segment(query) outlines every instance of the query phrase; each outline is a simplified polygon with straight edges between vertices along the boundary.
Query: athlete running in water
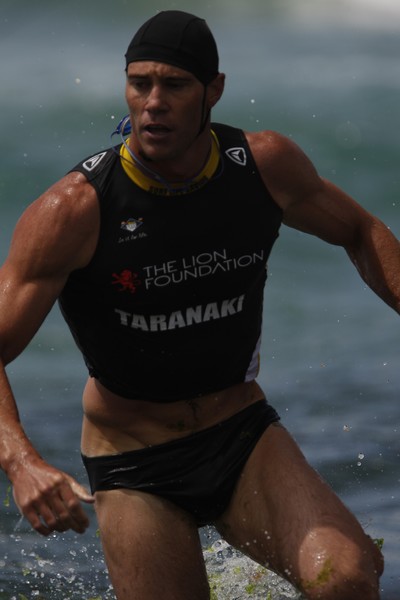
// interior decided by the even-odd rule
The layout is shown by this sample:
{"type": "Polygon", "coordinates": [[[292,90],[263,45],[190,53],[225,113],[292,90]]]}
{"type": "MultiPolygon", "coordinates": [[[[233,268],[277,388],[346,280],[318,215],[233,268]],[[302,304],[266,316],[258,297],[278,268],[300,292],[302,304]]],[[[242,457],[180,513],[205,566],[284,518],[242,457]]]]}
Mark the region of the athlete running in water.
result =
{"type": "Polygon", "coordinates": [[[383,562],[379,551],[341,501],[309,465],[257,383],[263,295],[267,260],[282,223],[343,247],[369,286],[394,310],[400,311],[400,245],[387,227],[331,183],[319,177],[310,161],[292,141],[272,131],[250,133],[210,121],[210,112],[223,94],[224,75],[219,72],[217,47],[204,20],[180,11],[165,11],[148,20],[135,35],[126,54],[126,98],[130,114],[118,130],[130,137],[111,149],[86,158],[28,208],[17,225],[7,260],[1,270],[0,319],[1,358],[3,367],[22,352],[57,299],[90,371],[83,399],[82,455],[88,471],[93,497],[68,475],[50,466],[33,447],[24,433],[4,368],[1,372],[0,462],[13,485],[15,500],[32,527],[42,534],[71,529],[82,533],[89,524],[81,502],[95,502],[107,565],[118,599],[207,600],[209,591],[197,526],[212,523],[229,543],[286,578],[310,600],[377,600],[383,562]]]}

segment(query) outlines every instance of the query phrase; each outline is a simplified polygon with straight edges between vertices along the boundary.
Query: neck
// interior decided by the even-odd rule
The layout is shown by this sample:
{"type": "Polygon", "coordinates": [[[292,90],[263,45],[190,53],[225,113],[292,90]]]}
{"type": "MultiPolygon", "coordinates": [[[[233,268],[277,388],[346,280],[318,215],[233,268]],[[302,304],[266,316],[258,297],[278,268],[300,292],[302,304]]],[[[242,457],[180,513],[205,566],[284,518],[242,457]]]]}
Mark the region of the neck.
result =
{"type": "Polygon", "coordinates": [[[214,133],[210,131],[210,136],[208,140],[208,147],[200,165],[195,171],[185,171],[180,167],[179,169],[167,168],[159,169],[157,164],[147,160],[137,155],[132,149],[129,139],[123,142],[120,152],[123,167],[128,176],[138,185],[145,190],[162,195],[169,195],[184,194],[195,190],[203,185],[214,176],[217,170],[220,158],[218,141],[214,133]],[[191,173],[186,176],[186,172],[191,173]]]}
{"type": "Polygon", "coordinates": [[[165,157],[158,160],[148,155],[139,144],[133,133],[127,142],[132,159],[145,174],[155,177],[159,176],[165,180],[174,182],[183,181],[196,177],[199,172],[203,169],[209,157],[211,150],[213,137],[211,133],[211,129],[207,128],[202,134],[198,135],[196,139],[191,141],[184,149],[181,148],[176,156],[165,157]]]}

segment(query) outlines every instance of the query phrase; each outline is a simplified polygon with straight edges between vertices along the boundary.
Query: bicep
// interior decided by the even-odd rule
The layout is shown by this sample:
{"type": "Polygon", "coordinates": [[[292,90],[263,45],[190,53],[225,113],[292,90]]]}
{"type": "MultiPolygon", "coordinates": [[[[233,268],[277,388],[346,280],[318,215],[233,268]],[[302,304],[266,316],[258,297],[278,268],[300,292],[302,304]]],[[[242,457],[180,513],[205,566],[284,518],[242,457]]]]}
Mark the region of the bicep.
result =
{"type": "Polygon", "coordinates": [[[8,259],[0,271],[0,355],[5,365],[18,356],[28,344],[37,331],[56,300],[63,285],[62,279],[48,278],[30,278],[18,271],[18,265],[14,265],[12,259],[8,259]]]}
{"type": "Polygon", "coordinates": [[[349,196],[330,182],[320,177],[311,161],[297,145],[286,137],[274,132],[265,132],[258,135],[249,136],[249,141],[263,180],[275,201],[282,210],[284,223],[291,227],[316,236],[330,243],[347,247],[354,243],[362,227],[372,217],[349,196]]]}
{"type": "Polygon", "coordinates": [[[38,329],[60,294],[70,273],[88,263],[93,253],[97,241],[98,221],[98,211],[97,202],[93,190],[74,176],[61,181],[35,202],[23,213],[14,231],[8,256],[0,271],[0,352],[4,363],[12,360],[24,349],[38,329]]]}

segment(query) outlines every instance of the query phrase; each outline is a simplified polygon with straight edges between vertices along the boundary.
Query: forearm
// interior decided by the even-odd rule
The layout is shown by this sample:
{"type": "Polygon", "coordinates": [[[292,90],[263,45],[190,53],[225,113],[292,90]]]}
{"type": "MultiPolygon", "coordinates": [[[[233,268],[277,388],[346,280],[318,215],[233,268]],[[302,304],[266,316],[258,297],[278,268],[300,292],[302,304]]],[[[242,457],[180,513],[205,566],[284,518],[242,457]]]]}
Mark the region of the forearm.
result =
{"type": "Polygon", "coordinates": [[[387,227],[377,219],[373,218],[369,222],[364,224],[356,243],[346,249],[352,261],[355,265],[363,279],[371,289],[400,315],[400,243],[387,227]]]}
{"type": "Polygon", "coordinates": [[[34,457],[39,459],[39,456],[26,435],[21,424],[16,404],[7,375],[1,362],[0,363],[0,466],[12,481],[14,471],[18,466],[25,463],[34,457]]]}

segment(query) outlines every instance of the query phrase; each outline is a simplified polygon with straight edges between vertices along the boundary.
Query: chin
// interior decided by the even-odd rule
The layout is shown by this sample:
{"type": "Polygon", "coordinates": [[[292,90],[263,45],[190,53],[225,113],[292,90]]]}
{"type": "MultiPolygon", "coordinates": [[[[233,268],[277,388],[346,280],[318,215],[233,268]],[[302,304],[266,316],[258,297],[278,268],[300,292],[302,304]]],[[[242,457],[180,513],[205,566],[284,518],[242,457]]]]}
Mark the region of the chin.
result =
{"type": "Polygon", "coordinates": [[[172,153],[168,152],[156,151],[158,150],[152,151],[147,151],[143,148],[139,153],[140,158],[144,161],[150,163],[155,163],[168,161],[173,160],[174,156],[172,153]]]}

